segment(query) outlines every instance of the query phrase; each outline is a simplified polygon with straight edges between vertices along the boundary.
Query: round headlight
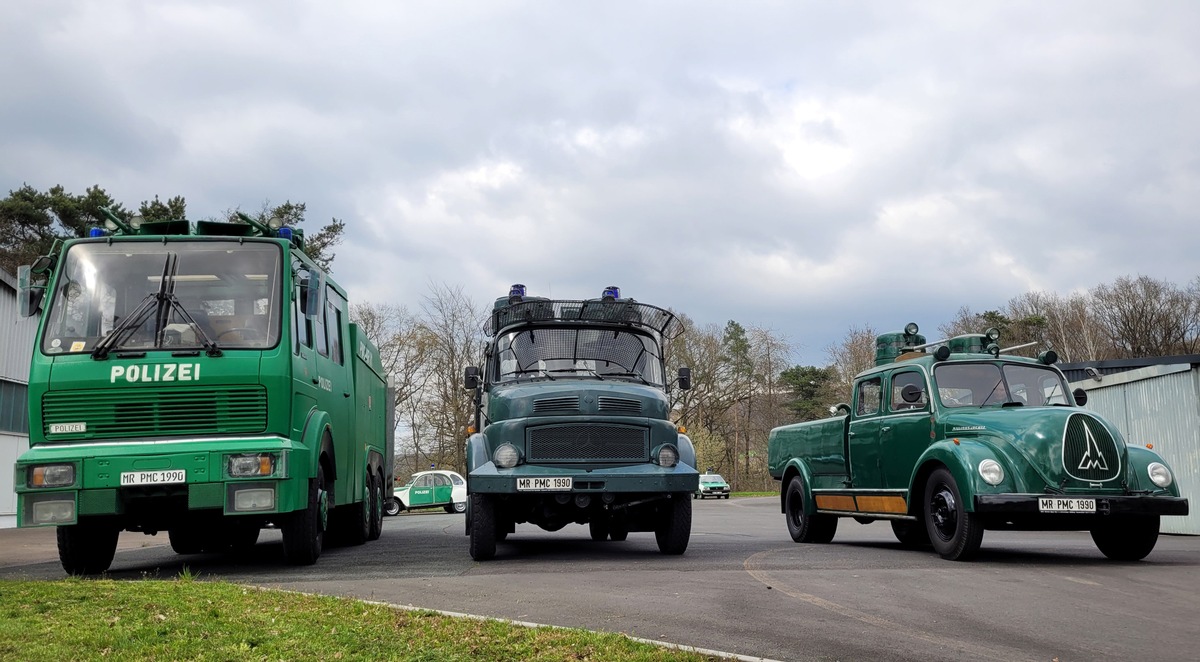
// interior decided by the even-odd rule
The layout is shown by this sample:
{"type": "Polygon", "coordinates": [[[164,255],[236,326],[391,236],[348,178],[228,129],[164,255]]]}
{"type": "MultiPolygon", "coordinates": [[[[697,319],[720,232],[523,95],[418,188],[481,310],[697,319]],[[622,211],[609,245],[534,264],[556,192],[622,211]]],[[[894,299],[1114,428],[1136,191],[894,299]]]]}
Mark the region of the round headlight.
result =
{"type": "Polygon", "coordinates": [[[986,459],[979,464],[978,469],[980,475],[987,484],[992,485],[997,485],[1003,481],[1004,477],[1004,473],[1002,467],[996,460],[990,459],[986,459]]]}
{"type": "Polygon", "coordinates": [[[658,452],[658,465],[666,467],[674,467],[678,461],[679,457],[678,451],[671,445],[663,445],[658,452]]]}
{"type": "Polygon", "coordinates": [[[517,463],[519,458],[519,454],[515,446],[511,444],[505,443],[496,448],[493,454],[493,461],[496,466],[500,468],[513,468],[517,463]]]}
{"type": "Polygon", "coordinates": [[[116,231],[119,227],[116,222],[110,219],[106,219],[104,223],[105,227],[110,231],[116,231]]]}
{"type": "Polygon", "coordinates": [[[1164,465],[1158,462],[1154,462],[1148,465],[1148,473],[1152,482],[1159,487],[1164,488],[1169,486],[1172,482],[1172,476],[1170,470],[1164,465]]]}
{"type": "Polygon", "coordinates": [[[284,225],[284,219],[280,217],[276,216],[268,220],[268,227],[274,230],[278,230],[280,228],[284,225]]]}
{"type": "Polygon", "coordinates": [[[135,230],[140,229],[143,224],[145,220],[143,216],[139,214],[131,217],[128,222],[131,228],[135,230]]]}

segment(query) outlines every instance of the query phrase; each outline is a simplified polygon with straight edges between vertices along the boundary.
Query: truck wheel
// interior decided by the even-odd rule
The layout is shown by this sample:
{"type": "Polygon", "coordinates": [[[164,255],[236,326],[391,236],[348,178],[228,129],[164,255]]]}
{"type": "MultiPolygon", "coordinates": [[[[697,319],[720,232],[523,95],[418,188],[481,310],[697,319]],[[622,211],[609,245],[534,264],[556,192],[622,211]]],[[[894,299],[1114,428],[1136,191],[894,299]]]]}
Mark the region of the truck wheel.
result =
{"type": "Polygon", "coordinates": [[[1119,518],[1108,518],[1101,524],[1091,530],[1091,536],[1098,549],[1109,559],[1120,561],[1134,561],[1141,560],[1151,552],[1156,544],[1159,533],[1160,523],[1159,515],[1152,516],[1119,518]]]}
{"type": "Polygon", "coordinates": [[[397,516],[401,511],[401,506],[399,500],[393,496],[392,498],[388,499],[384,507],[384,513],[389,516],[397,516]]]}
{"type": "Polygon", "coordinates": [[[383,479],[381,474],[372,474],[371,479],[370,502],[370,511],[371,515],[370,526],[370,532],[368,536],[368,540],[377,540],[381,537],[383,522],[383,479]]]}
{"type": "Polygon", "coordinates": [[[62,567],[69,575],[90,575],[102,573],[109,568],[114,557],[120,530],[115,527],[82,521],[74,525],[57,527],[57,546],[62,567]]]}
{"type": "Polygon", "coordinates": [[[256,525],[252,525],[234,524],[227,528],[224,534],[225,547],[229,552],[236,553],[246,552],[256,545],[260,534],[261,528],[256,525]]]}
{"type": "Polygon", "coordinates": [[[471,501],[471,524],[469,546],[469,551],[472,558],[477,561],[485,561],[493,558],[495,554],[497,534],[495,505],[491,498],[483,494],[474,494],[469,497],[471,501]]]}
{"type": "Polygon", "coordinates": [[[806,514],[804,508],[804,485],[803,480],[798,474],[789,481],[785,498],[785,511],[788,530],[794,542],[823,544],[828,543],[832,540],[836,532],[838,522],[836,517],[827,515],[816,514],[810,515],[806,514]]]}
{"type": "Polygon", "coordinates": [[[607,539],[609,535],[609,528],[608,523],[605,519],[599,518],[589,520],[589,530],[590,536],[593,541],[603,541],[607,539]]]}
{"type": "Polygon", "coordinates": [[[316,562],[323,549],[324,535],[328,520],[328,496],[323,465],[318,464],[317,475],[309,484],[307,506],[304,510],[290,513],[283,528],[283,543],[285,560],[292,565],[310,565],[316,562]]]}
{"type": "Polygon", "coordinates": [[[930,475],[925,491],[924,516],[929,540],[937,553],[947,560],[966,561],[974,557],[979,549],[984,531],[982,524],[975,514],[966,510],[956,483],[951,473],[946,468],[939,468],[930,475]]]}
{"type": "Polygon", "coordinates": [[[689,542],[692,516],[692,501],[686,498],[686,493],[675,493],[669,502],[655,531],[656,540],[661,554],[679,555],[684,553],[689,542]]]}
{"type": "Polygon", "coordinates": [[[891,520],[891,526],[894,534],[903,547],[909,549],[916,549],[930,546],[930,542],[926,528],[922,522],[917,522],[905,520],[891,520]]]}

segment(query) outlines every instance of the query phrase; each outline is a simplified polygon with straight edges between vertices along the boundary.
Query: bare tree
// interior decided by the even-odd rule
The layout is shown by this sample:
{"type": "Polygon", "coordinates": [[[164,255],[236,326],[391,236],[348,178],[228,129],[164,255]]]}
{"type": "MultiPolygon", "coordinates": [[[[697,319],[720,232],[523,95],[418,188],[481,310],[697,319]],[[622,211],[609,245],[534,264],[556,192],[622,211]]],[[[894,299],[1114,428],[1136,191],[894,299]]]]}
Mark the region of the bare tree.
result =
{"type": "Polygon", "coordinates": [[[1139,276],[1134,279],[1127,277],[1118,278],[1112,285],[1098,285],[1091,293],[1096,318],[1106,331],[1112,344],[1122,358],[1133,358],[1195,352],[1197,348],[1197,332],[1200,327],[1200,308],[1193,292],[1181,289],[1169,282],[1156,280],[1147,276],[1139,276]]]}
{"type": "Polygon", "coordinates": [[[863,327],[852,326],[840,343],[827,346],[825,350],[830,362],[830,367],[835,371],[836,379],[830,381],[830,387],[837,393],[836,398],[845,399],[849,395],[855,375],[874,365],[877,331],[867,323],[863,327]]]}

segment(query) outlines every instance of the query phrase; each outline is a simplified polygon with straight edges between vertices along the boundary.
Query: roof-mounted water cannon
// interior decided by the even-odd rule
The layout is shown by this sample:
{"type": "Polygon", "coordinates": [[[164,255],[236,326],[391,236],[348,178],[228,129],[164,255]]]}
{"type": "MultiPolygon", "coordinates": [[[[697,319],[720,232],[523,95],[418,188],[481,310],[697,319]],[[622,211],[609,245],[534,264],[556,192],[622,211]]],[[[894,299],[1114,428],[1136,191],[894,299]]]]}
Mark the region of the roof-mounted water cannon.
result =
{"type": "Polygon", "coordinates": [[[898,360],[901,356],[909,352],[920,351],[929,346],[925,341],[925,337],[919,333],[919,326],[914,322],[909,322],[901,332],[893,332],[880,335],[876,337],[876,350],[875,365],[878,366],[898,360]]]}
{"type": "Polygon", "coordinates": [[[621,298],[620,295],[620,287],[610,285],[603,289],[601,300],[606,301],[614,301],[621,298]]]}
{"type": "MultiPolygon", "coordinates": [[[[116,234],[118,231],[127,234],[133,234],[134,229],[114,213],[108,207],[100,207],[99,209],[105,218],[104,224],[105,230],[109,233],[116,234]]],[[[104,236],[90,233],[89,236],[104,236]]]]}

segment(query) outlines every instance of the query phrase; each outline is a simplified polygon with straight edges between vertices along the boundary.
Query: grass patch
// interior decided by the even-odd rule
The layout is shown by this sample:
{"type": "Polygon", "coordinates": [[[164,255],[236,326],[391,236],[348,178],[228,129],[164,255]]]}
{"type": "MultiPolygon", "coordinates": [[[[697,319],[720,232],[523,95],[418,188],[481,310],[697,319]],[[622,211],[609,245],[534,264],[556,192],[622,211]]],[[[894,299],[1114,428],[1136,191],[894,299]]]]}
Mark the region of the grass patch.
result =
{"type": "Polygon", "coordinates": [[[760,492],[731,492],[731,497],[759,497],[778,496],[778,492],[768,491],[762,491],[760,492]]]}
{"type": "Polygon", "coordinates": [[[557,628],[527,628],[499,622],[446,617],[431,612],[399,610],[349,599],[278,592],[221,582],[197,581],[190,572],[176,580],[119,581],[71,579],[51,582],[29,581],[0,581],[0,659],[44,660],[123,659],[154,660],[405,660],[428,662],[447,660],[684,660],[712,660],[702,655],[635,642],[623,636],[557,628]]]}

